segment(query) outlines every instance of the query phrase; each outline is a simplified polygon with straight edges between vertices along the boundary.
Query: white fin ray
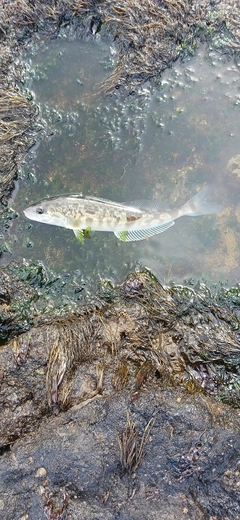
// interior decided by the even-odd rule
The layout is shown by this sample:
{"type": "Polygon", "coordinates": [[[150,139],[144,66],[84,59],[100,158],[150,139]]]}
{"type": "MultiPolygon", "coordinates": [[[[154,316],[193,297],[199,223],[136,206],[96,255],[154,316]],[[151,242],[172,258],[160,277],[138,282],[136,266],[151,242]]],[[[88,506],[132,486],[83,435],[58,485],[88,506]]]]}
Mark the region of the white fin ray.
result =
{"type": "Polygon", "coordinates": [[[139,199],[139,200],[127,202],[122,202],[122,205],[127,206],[134,208],[139,209],[142,211],[148,211],[165,212],[169,211],[165,209],[158,201],[150,200],[143,200],[139,199]]]}
{"type": "Polygon", "coordinates": [[[116,202],[101,198],[97,197],[90,196],[86,196],[82,198],[84,198],[87,200],[95,202],[98,202],[107,206],[111,206],[119,208],[127,207],[130,209],[134,209],[134,208],[138,209],[137,206],[133,206],[131,202],[127,203],[123,202],[116,202]]]}
{"type": "Polygon", "coordinates": [[[138,230],[133,230],[124,232],[120,232],[116,231],[114,233],[116,237],[122,241],[126,242],[137,241],[142,240],[155,235],[163,232],[174,225],[174,221],[170,221],[159,226],[151,228],[138,230]]]}
{"type": "Polygon", "coordinates": [[[180,216],[197,216],[213,214],[223,211],[223,206],[215,202],[209,202],[207,200],[213,189],[211,185],[207,185],[183,205],[180,210],[180,216]]]}
{"type": "Polygon", "coordinates": [[[73,231],[78,241],[82,243],[84,242],[84,231],[80,229],[73,229],[73,231]]]}

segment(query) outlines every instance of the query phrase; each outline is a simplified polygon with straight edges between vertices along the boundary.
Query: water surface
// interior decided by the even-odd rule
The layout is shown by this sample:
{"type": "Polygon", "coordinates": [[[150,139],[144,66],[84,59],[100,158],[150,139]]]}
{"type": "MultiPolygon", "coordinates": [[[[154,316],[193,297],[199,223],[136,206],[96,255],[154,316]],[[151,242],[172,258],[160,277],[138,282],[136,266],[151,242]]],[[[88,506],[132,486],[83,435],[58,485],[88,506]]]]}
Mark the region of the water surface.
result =
{"type": "Polygon", "coordinates": [[[182,62],[177,62],[159,78],[158,84],[139,87],[138,93],[127,98],[119,93],[106,97],[103,84],[113,70],[117,59],[116,47],[98,36],[96,41],[87,42],[56,40],[37,52],[26,56],[28,71],[25,87],[31,89],[46,124],[42,132],[44,136],[39,145],[30,152],[23,166],[14,196],[10,203],[17,215],[5,236],[7,253],[2,258],[2,264],[14,259],[40,261],[58,275],[71,275],[73,283],[93,283],[100,278],[107,278],[118,282],[131,270],[139,266],[147,267],[157,274],[164,283],[203,278],[212,282],[222,281],[230,286],[239,280],[240,160],[240,101],[239,64],[201,48],[196,56],[182,62]],[[192,196],[207,182],[213,185],[213,199],[221,202],[225,208],[221,214],[194,218],[183,217],[169,230],[145,241],[130,243],[119,242],[113,234],[94,232],[81,246],[71,231],[26,220],[22,210],[34,202],[46,197],[69,193],[80,193],[107,198],[118,201],[130,201],[138,199],[154,199],[160,201],[163,208],[178,207],[192,196]]]}

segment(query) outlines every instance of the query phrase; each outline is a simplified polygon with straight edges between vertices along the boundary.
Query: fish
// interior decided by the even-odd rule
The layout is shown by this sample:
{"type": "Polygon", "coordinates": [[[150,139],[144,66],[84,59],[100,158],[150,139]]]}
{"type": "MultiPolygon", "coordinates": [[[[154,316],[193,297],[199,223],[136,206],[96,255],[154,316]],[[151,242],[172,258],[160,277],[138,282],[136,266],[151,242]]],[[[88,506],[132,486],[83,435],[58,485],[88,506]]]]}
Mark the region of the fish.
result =
{"type": "Polygon", "coordinates": [[[161,210],[159,204],[155,201],[143,201],[139,200],[127,203],[121,203],[99,198],[77,194],[54,197],[45,199],[38,203],[30,206],[24,210],[24,214],[28,219],[69,229],[72,229],[78,240],[83,241],[84,236],[88,236],[90,231],[104,231],[113,232],[120,241],[127,242],[143,240],[165,231],[174,225],[175,220],[183,216],[196,216],[213,214],[222,211],[222,206],[215,202],[210,202],[207,200],[212,190],[211,186],[207,185],[178,209],[166,210],[161,210]]]}

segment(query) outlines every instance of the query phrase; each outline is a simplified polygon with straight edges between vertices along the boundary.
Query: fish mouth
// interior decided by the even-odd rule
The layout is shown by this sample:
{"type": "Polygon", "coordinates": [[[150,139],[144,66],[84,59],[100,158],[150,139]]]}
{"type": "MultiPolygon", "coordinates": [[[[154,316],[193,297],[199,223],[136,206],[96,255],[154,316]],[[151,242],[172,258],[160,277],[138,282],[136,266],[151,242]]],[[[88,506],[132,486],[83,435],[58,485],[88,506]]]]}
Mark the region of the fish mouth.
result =
{"type": "Polygon", "coordinates": [[[23,211],[24,214],[28,219],[37,221],[41,221],[40,217],[39,219],[38,216],[38,215],[34,209],[30,207],[29,207],[24,210],[23,211]]]}
{"type": "Polygon", "coordinates": [[[27,209],[23,210],[23,212],[26,217],[31,219],[32,217],[32,212],[30,208],[25,208],[27,209]]]}

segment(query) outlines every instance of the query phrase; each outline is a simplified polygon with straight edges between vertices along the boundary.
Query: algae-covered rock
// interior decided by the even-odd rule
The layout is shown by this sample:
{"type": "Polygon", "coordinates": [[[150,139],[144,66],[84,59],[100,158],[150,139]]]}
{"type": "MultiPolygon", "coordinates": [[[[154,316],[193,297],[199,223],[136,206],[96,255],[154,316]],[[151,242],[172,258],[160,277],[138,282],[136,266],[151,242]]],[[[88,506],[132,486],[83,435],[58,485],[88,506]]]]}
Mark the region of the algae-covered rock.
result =
{"type": "Polygon", "coordinates": [[[50,318],[51,315],[59,316],[74,306],[74,302],[71,303],[68,298],[62,295],[62,291],[65,285],[64,281],[55,276],[51,275],[42,265],[37,265],[25,263],[20,264],[12,263],[0,269],[0,280],[1,284],[0,303],[0,343],[4,343],[9,339],[27,330],[35,324],[50,318]]]}
{"type": "Polygon", "coordinates": [[[236,311],[239,305],[239,293],[229,294],[229,303],[221,306],[203,286],[199,286],[195,292],[183,288],[165,289],[148,273],[130,275],[121,286],[113,291],[112,300],[108,303],[101,298],[90,305],[82,306],[64,317],[53,315],[47,319],[38,320],[38,324],[22,334],[16,329],[14,338],[0,349],[1,380],[0,397],[2,422],[0,441],[2,446],[10,444],[21,434],[34,430],[46,414],[60,412],[75,406],[83,406],[98,395],[111,397],[124,388],[129,392],[129,402],[136,403],[141,396],[145,385],[153,390],[159,387],[164,388],[168,386],[179,387],[191,393],[202,393],[211,396],[213,400],[221,400],[239,408],[239,390],[240,384],[239,361],[240,346],[239,339],[239,318],[236,311]]]}

